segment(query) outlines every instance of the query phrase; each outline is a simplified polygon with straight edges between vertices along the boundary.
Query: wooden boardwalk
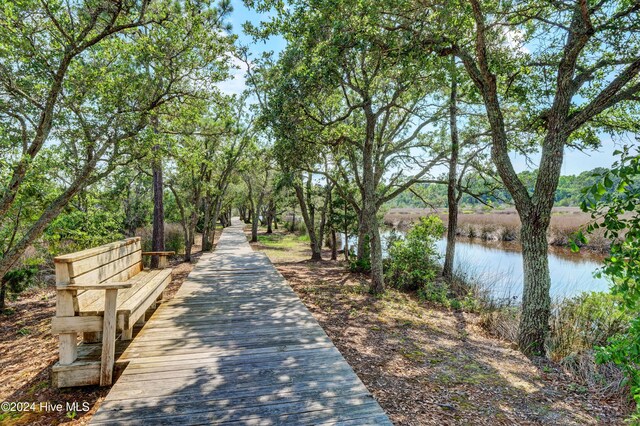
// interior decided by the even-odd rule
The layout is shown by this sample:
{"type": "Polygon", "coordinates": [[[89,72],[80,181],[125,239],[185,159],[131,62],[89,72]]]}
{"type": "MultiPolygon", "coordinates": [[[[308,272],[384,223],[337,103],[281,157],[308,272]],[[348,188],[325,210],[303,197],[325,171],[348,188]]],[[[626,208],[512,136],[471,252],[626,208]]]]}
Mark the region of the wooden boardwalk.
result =
{"type": "Polygon", "coordinates": [[[90,424],[174,424],[309,425],[390,425],[388,418],[297,296],[263,253],[252,251],[239,223],[224,231],[215,253],[203,255],[197,265],[174,298],[159,307],[121,357],[128,365],[93,418],[90,424]]]}

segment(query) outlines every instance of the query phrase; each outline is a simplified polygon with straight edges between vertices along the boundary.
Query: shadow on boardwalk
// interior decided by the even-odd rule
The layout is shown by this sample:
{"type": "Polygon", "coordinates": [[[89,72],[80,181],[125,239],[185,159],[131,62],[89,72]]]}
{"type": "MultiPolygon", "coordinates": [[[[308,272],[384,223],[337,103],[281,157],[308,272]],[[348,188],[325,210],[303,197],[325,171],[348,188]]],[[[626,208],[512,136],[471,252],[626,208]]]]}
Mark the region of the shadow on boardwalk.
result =
{"type": "Polygon", "coordinates": [[[92,424],[266,424],[376,424],[390,424],[387,417],[321,328],[264,254],[252,251],[239,224],[225,230],[215,253],[204,256],[173,299],[158,309],[122,356],[129,364],[92,420],[92,424]]]}

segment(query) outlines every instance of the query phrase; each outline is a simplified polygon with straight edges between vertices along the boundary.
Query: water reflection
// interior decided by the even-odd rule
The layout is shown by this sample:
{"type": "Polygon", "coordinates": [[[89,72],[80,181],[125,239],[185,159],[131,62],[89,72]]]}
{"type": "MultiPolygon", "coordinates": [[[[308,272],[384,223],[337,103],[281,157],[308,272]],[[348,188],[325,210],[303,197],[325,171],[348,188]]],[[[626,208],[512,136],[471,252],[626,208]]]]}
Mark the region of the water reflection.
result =
{"type": "MultiPolygon", "coordinates": [[[[521,296],[522,291],[523,271],[522,258],[517,245],[503,245],[465,241],[457,241],[456,248],[456,266],[470,273],[479,275],[484,283],[491,286],[493,294],[497,297],[521,296]]],[[[597,278],[592,275],[602,264],[588,256],[551,251],[549,255],[549,265],[551,277],[551,291],[552,298],[560,298],[573,296],[585,291],[608,291],[610,283],[604,278],[597,278]]],[[[443,238],[437,244],[439,252],[444,256],[446,242],[443,238]]]]}
{"type": "MultiPolygon", "coordinates": [[[[456,248],[456,269],[472,276],[488,288],[493,296],[497,298],[513,298],[520,299],[523,285],[523,266],[519,243],[510,243],[486,242],[479,240],[462,239],[457,241],[456,248]]],[[[594,277],[594,272],[602,266],[602,256],[588,252],[578,253],[572,253],[567,249],[550,247],[549,258],[549,264],[551,279],[551,287],[550,292],[553,299],[569,297],[574,296],[582,292],[597,291],[609,292],[610,285],[607,279],[594,277]]],[[[402,231],[385,229],[381,231],[383,246],[383,255],[386,256],[386,242],[393,231],[402,236],[402,231]]],[[[437,242],[437,247],[443,259],[447,242],[444,238],[437,242]]],[[[354,248],[358,240],[350,238],[349,244],[354,248]]]]}

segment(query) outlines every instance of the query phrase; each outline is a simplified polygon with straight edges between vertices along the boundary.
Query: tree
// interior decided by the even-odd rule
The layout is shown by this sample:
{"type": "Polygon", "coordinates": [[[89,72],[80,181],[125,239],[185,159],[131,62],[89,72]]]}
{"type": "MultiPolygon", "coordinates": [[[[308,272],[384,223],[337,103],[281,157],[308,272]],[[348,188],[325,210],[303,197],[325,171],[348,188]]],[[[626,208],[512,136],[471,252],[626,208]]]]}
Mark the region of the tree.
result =
{"type": "Polygon", "coordinates": [[[435,51],[443,55],[453,54],[460,59],[482,97],[491,131],[492,157],[502,181],[512,197],[522,223],[521,232],[524,271],[523,310],[519,330],[518,345],[526,354],[543,354],[550,316],[550,279],[547,254],[548,249],[546,236],[566,146],[589,146],[599,142],[598,131],[602,129],[614,133],[637,128],[632,118],[640,89],[638,78],[640,71],[640,11],[635,2],[617,1],[591,3],[583,0],[545,3],[529,2],[481,2],[477,0],[467,2],[443,4],[439,15],[443,24],[441,28],[428,27],[428,31],[417,28],[418,22],[434,22],[433,10],[423,11],[422,15],[397,26],[417,35],[422,52],[435,51]],[[517,174],[509,155],[513,138],[528,135],[540,140],[541,154],[538,174],[533,192],[529,192],[517,174]],[[515,109],[523,111],[517,132],[509,132],[504,116],[515,109]]]}
{"type": "Polygon", "coordinates": [[[273,193],[272,178],[273,180],[273,168],[271,156],[267,148],[259,148],[254,145],[253,149],[248,149],[247,154],[244,159],[244,163],[240,169],[240,174],[246,186],[247,190],[246,198],[249,205],[251,225],[251,242],[258,242],[258,230],[260,218],[260,213],[265,202],[273,193]]]}
{"type": "MultiPolygon", "coordinates": [[[[163,196],[164,190],[162,168],[162,158],[160,154],[160,146],[157,144],[152,147],[152,164],[153,202],[154,207],[153,212],[152,241],[152,252],[160,252],[165,250],[164,231],[164,207],[163,196]]],[[[151,257],[151,268],[158,268],[160,256],[155,255],[151,257]]],[[[153,132],[157,134],[158,127],[157,117],[152,117],[153,128],[153,132]]]]}
{"type": "Polygon", "coordinates": [[[229,111],[228,121],[225,126],[226,130],[217,153],[212,162],[214,167],[212,178],[212,183],[208,188],[205,198],[204,213],[203,250],[210,250],[213,244],[216,225],[223,207],[223,203],[230,184],[246,150],[252,141],[251,135],[253,131],[253,126],[251,118],[246,111],[246,97],[244,95],[226,104],[233,106],[233,111],[229,111]]]}
{"type": "MultiPolygon", "coordinates": [[[[286,11],[280,9],[277,17],[264,31],[279,31],[290,43],[280,57],[273,91],[268,101],[272,116],[272,128],[278,132],[276,139],[289,139],[299,152],[324,152],[328,161],[342,175],[356,182],[360,198],[352,203],[359,216],[359,257],[364,256],[363,243],[369,241],[372,279],[370,290],[375,294],[384,291],[382,251],[377,215],[382,205],[425,177],[444,157],[445,151],[422,131],[441,117],[442,107],[431,97],[442,76],[437,57],[430,55],[411,55],[411,44],[403,34],[385,28],[382,23],[387,5],[372,1],[360,2],[343,1],[339,2],[316,2],[311,7],[305,2],[292,2],[286,11]],[[302,133],[299,125],[308,127],[302,133]]],[[[332,179],[332,175],[321,168],[311,171],[332,179]]],[[[273,2],[265,1],[262,7],[268,7],[273,2]]],[[[335,181],[337,191],[344,193],[335,181]]]]}
{"type": "Polygon", "coordinates": [[[13,213],[18,210],[22,192],[28,192],[42,158],[47,158],[49,178],[65,183],[50,202],[26,223],[19,224],[19,232],[3,246],[0,264],[0,276],[4,275],[22,254],[76,195],[88,186],[106,177],[118,166],[137,161],[146,151],[146,139],[138,137],[147,126],[151,112],[167,108],[192,96],[200,96],[201,90],[193,81],[215,81],[225,76],[226,64],[221,60],[225,51],[229,50],[229,37],[221,32],[229,6],[213,7],[207,2],[174,4],[168,1],[62,3],[56,0],[4,3],[0,10],[0,115],[8,126],[7,132],[16,135],[8,149],[2,172],[3,183],[0,198],[0,227],[14,227],[13,213]]]}
{"type": "MultiPolygon", "coordinates": [[[[210,98],[211,105],[201,102],[177,111],[167,123],[163,132],[169,139],[167,146],[167,154],[174,162],[167,184],[173,195],[179,213],[185,241],[185,261],[190,261],[198,226],[204,217],[202,228],[209,226],[211,210],[211,205],[205,197],[212,192],[214,183],[214,174],[217,168],[221,166],[219,159],[224,141],[230,132],[228,112],[225,107],[232,100],[225,97],[211,96],[210,98]],[[218,110],[214,113],[208,113],[209,109],[218,110]]],[[[203,236],[203,250],[209,240],[208,230],[203,236]]]]}

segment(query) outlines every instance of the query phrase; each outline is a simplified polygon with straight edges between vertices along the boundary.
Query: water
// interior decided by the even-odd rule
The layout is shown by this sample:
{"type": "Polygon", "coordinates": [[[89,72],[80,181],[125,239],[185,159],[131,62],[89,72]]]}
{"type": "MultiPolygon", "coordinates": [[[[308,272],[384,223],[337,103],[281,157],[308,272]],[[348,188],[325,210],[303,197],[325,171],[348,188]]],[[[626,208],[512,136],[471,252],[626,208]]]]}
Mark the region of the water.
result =
{"type": "MultiPolygon", "coordinates": [[[[468,240],[470,241],[456,241],[456,267],[460,268],[473,275],[478,274],[481,282],[489,286],[493,295],[498,298],[515,297],[519,299],[522,293],[523,273],[522,257],[517,244],[511,243],[489,243],[468,240]]],[[[552,298],[562,298],[574,296],[585,291],[599,291],[608,292],[610,285],[606,278],[596,278],[593,274],[603,263],[582,253],[572,253],[563,250],[555,251],[551,250],[549,254],[549,266],[551,278],[551,287],[550,291],[552,298]]],[[[442,239],[436,244],[443,258],[446,246],[446,240],[442,239]]]]}
{"type": "MultiPolygon", "coordinates": [[[[521,298],[523,287],[523,268],[520,247],[517,243],[486,242],[478,239],[466,239],[456,241],[455,269],[465,272],[473,277],[490,291],[491,295],[497,298],[510,298],[516,300],[521,298]]],[[[566,249],[556,249],[550,246],[549,259],[549,264],[551,279],[551,287],[550,292],[552,299],[558,299],[575,296],[583,292],[599,291],[608,293],[610,286],[609,281],[605,278],[596,278],[593,273],[602,266],[602,257],[585,253],[573,253],[566,249]]],[[[391,234],[389,229],[381,230],[381,235],[383,247],[383,255],[386,256],[386,241],[391,234]]],[[[446,238],[437,241],[437,247],[443,262],[446,246],[446,238]]],[[[357,240],[350,239],[350,245],[354,248],[357,240]]],[[[398,234],[402,235],[401,231],[395,230],[398,234]]]]}

